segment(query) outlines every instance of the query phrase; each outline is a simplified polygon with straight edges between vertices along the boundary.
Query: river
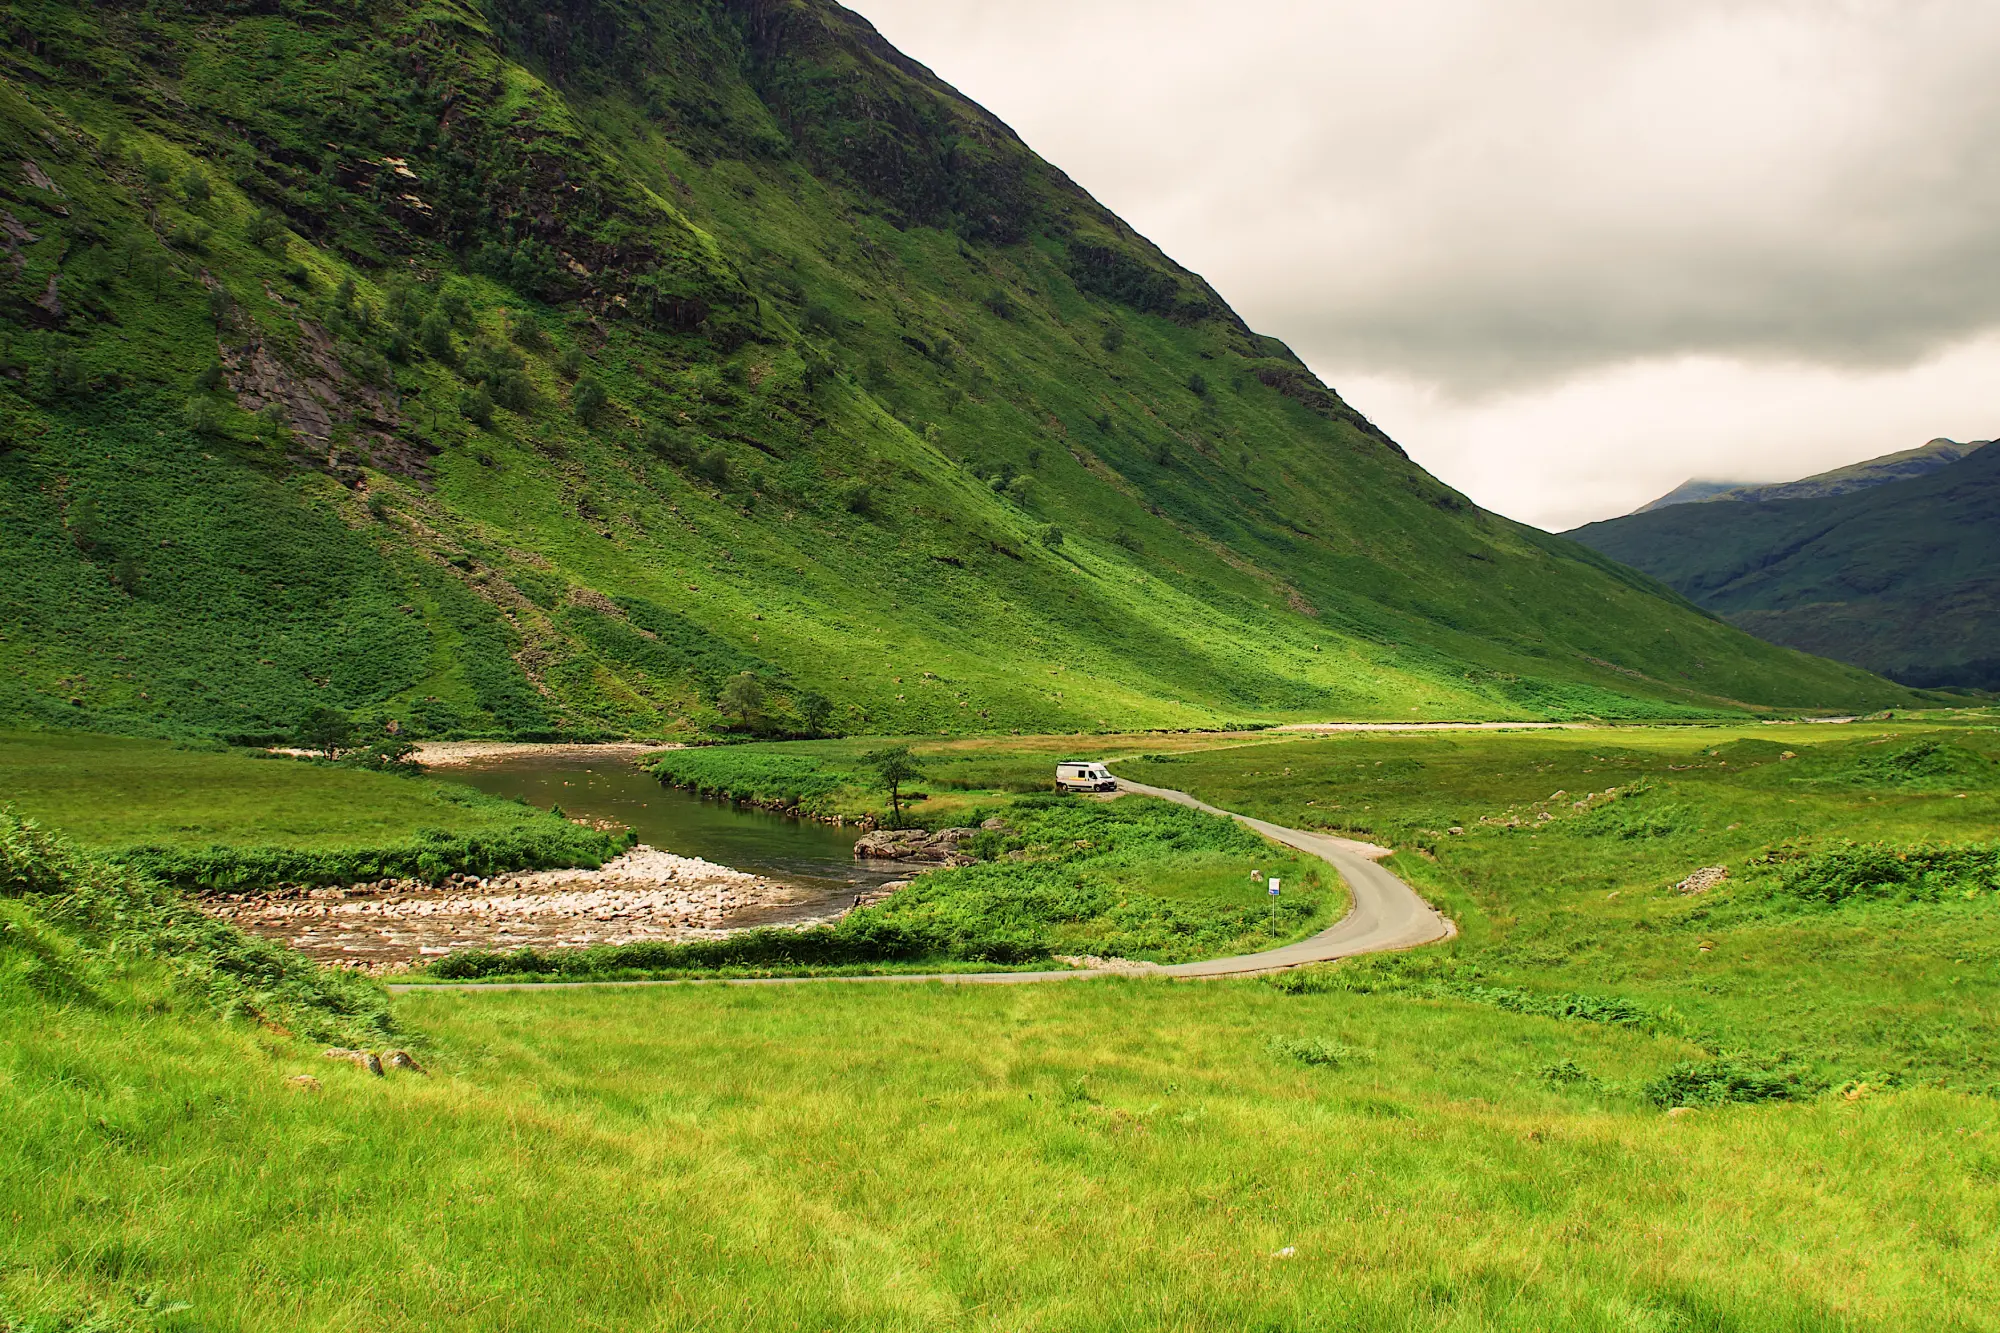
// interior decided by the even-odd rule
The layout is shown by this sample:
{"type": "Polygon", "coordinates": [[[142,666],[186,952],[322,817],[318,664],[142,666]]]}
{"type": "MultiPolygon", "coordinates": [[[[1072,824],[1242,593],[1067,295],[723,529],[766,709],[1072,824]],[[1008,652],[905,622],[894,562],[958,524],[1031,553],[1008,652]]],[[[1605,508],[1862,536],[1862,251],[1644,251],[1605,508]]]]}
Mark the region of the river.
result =
{"type": "Polygon", "coordinates": [[[797,819],[665,786],[621,755],[537,754],[498,758],[432,772],[437,778],[465,783],[486,792],[547,808],[558,805],[570,816],[616,821],[633,829],[642,844],[759,874],[809,891],[809,901],[799,903],[800,911],[823,910],[822,904],[907,874],[907,869],[881,863],[856,864],[851,851],[859,830],[797,819]]]}

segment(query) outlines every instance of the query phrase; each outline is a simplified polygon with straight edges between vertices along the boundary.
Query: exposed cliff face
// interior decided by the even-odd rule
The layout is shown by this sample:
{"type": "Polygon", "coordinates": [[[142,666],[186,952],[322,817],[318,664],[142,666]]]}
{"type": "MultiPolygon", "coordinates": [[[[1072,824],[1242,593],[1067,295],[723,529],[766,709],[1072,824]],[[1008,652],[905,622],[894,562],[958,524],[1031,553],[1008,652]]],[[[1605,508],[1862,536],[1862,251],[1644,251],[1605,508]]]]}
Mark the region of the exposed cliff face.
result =
{"type": "Polygon", "coordinates": [[[0,713],[105,726],[272,733],[324,702],[425,732],[885,731],[1185,725],[1297,715],[1641,714],[1748,702],[1871,703],[1879,682],[1754,643],[1577,547],[1489,516],[1425,474],[1275,340],[1255,336],[1216,294],[855,15],[820,0],[367,1],[336,11],[275,2],[156,8],[14,4],[0,53],[0,123],[18,153],[0,165],[0,568],[21,608],[0,640],[0,713]]]}

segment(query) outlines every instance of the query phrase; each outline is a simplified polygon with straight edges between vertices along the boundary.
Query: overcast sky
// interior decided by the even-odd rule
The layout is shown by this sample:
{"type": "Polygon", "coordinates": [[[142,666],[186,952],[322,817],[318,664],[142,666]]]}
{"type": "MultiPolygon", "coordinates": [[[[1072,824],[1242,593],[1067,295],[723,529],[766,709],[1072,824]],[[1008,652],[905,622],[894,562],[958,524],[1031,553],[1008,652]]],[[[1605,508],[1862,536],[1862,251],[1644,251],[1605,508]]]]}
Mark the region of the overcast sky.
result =
{"type": "Polygon", "coordinates": [[[1944,437],[2000,435],[2000,2],[1988,0],[1289,0],[848,0],[900,47],[1012,125],[1035,148],[1182,263],[1204,275],[1260,331],[1277,335],[1426,466],[1488,507],[1555,530],[1630,510],[1691,476],[1781,480],[1944,437]]]}

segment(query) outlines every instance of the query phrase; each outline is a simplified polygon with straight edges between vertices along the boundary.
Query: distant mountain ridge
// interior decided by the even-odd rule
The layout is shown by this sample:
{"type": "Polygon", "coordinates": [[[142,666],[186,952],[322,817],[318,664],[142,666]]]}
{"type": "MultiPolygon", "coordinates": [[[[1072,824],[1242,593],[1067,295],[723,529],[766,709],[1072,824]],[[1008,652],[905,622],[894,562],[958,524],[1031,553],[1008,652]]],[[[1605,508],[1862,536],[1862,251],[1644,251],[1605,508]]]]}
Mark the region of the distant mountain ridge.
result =
{"type": "Polygon", "coordinates": [[[1682,504],[1724,501],[1774,501],[1818,498],[1839,495],[1891,482],[1927,475],[1960,459],[1992,442],[1988,440],[1961,442],[1939,437],[1920,447],[1867,460],[1790,482],[1760,483],[1691,479],[1632,513],[1641,514],[1682,504]]]}
{"type": "MultiPolygon", "coordinates": [[[[1565,535],[1661,580],[1698,604],[1762,638],[1868,668],[1911,686],[2000,689],[2000,451],[1974,444],[1939,463],[1948,451],[1930,446],[1841,470],[1853,477],[1876,465],[1918,463],[1924,473],[1808,497],[1681,503],[1581,527],[1565,535]]],[[[1837,472],[1790,485],[1753,489],[1781,493],[1842,475],[1837,472]]]]}

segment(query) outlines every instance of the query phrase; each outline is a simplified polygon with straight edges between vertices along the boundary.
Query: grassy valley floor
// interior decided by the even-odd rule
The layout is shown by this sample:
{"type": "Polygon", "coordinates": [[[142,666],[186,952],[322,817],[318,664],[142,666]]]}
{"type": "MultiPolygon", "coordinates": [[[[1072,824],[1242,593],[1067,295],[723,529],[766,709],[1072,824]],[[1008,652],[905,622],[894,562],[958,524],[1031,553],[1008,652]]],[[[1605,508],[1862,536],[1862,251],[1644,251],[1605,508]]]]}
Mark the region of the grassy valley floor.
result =
{"type": "Polygon", "coordinates": [[[201,1017],[7,1004],[0,1166],[8,1239],[0,1302],[67,1327],[473,1329],[585,1326],[660,1329],[1317,1329],[1994,1328],[1996,1113],[1992,1102],[1932,1091],[1666,1118],[1632,1091],[1696,1053],[1675,1038],[1450,1003],[1348,994],[1287,995],[1265,984],[1110,982],[1035,988],[860,986],[412,996],[397,1018],[426,1037],[431,1076],[375,1079],[274,1035],[201,1017]],[[1549,1069],[1591,1068],[1590,1082],[1551,1081],[1549,1069]]]}
{"type": "MultiPolygon", "coordinates": [[[[2000,1108],[1992,1059],[2000,985],[2000,717],[1966,712],[1834,726],[1405,735],[1139,737],[1109,745],[1118,772],[1283,823],[1360,834],[1398,847],[1393,865],[1460,921],[1451,945],[1250,981],[1106,980],[1056,986],[851,985],[413,994],[370,1007],[271,960],[213,936],[227,967],[199,970],[188,948],[138,947],[110,904],[154,892],[72,867],[53,879],[11,838],[0,961],[0,1327],[490,1329],[573,1326],[662,1329],[1208,1329],[1967,1330],[2000,1328],[2000,1108]],[[431,1072],[375,1077],[319,1054],[325,1044],[411,1048],[431,1072]]],[[[1059,739],[918,744],[934,801],[998,805],[1059,739]]],[[[932,911],[998,898],[1011,867],[1000,839],[980,865],[935,876],[932,911]]],[[[1148,802],[1046,804],[1019,793],[1013,823],[1147,811],[1148,802]]],[[[1112,874],[1097,846],[1027,867],[1085,879],[1112,874]]],[[[798,747],[744,747],[709,762],[782,771],[798,747]]],[[[823,800],[873,800],[842,778],[823,800]]],[[[807,752],[845,774],[853,757],[807,752]]]]}

